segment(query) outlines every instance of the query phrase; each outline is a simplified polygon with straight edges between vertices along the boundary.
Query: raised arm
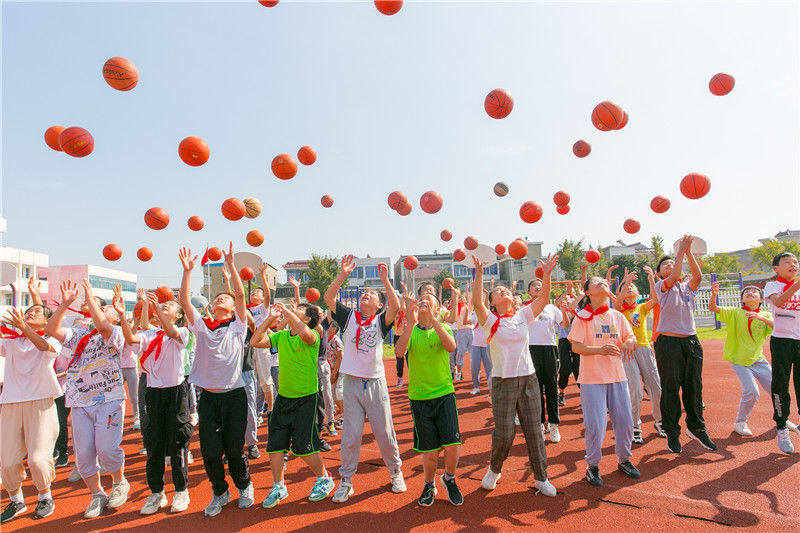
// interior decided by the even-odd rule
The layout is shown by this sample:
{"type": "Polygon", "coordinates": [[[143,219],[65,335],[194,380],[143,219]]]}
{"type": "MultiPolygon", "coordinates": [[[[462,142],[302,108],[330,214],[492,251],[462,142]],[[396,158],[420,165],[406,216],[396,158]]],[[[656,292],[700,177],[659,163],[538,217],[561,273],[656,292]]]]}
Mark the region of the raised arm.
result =
{"type": "Polygon", "coordinates": [[[581,275],[580,282],[580,287],[584,287],[586,282],[588,279],[588,264],[584,263],[583,262],[580,266],[581,275]]]}
{"type": "Polygon", "coordinates": [[[719,309],[717,300],[719,292],[719,282],[713,282],[711,286],[711,296],[709,300],[708,308],[710,312],[715,313],[719,313],[719,309]]]}
{"type": "Polygon", "coordinates": [[[300,281],[296,279],[292,276],[288,276],[288,281],[293,287],[293,301],[295,305],[299,305],[301,301],[300,294],[300,281]]]}
{"type": "Polygon", "coordinates": [[[292,334],[299,335],[302,341],[308,345],[312,345],[316,342],[317,338],[313,331],[307,324],[300,320],[294,311],[294,305],[292,305],[292,309],[287,309],[282,303],[277,303],[275,306],[282,312],[289,325],[292,334]]]}
{"type": "Polygon", "coordinates": [[[113,327],[101,310],[93,296],[92,288],[88,279],[84,278],[82,281],[82,287],[84,291],[84,295],[87,303],[90,315],[99,334],[105,339],[109,339],[113,331],[113,327]]]}
{"type": "Polygon", "coordinates": [[[624,299],[621,295],[625,294],[625,292],[631,283],[637,279],[638,279],[638,275],[634,272],[628,272],[626,267],[623,282],[620,287],[617,293],[617,298],[613,305],[615,309],[621,309],[624,299]]]}
{"type": "Polygon", "coordinates": [[[454,285],[451,289],[450,309],[446,318],[446,322],[452,324],[456,321],[458,314],[458,307],[460,292],[454,285]]]}
{"type": "MultiPolygon", "coordinates": [[[[182,248],[178,253],[183,269],[182,280],[179,292],[179,302],[182,308],[188,324],[194,325],[194,309],[190,300],[190,295],[191,273],[197,259],[197,254],[192,257],[190,249],[182,248]]],[[[142,317],[147,317],[145,310],[147,303],[146,299],[142,311],[142,317]]]]}
{"type": "Polygon", "coordinates": [[[664,281],[661,285],[661,291],[666,292],[672,288],[677,283],[681,276],[684,257],[687,251],[687,246],[690,246],[689,236],[684,236],[681,241],[674,261],[674,266],[671,274],[664,281]]]}
{"type": "Polygon", "coordinates": [[[688,235],[689,242],[686,253],[690,269],[692,275],[689,284],[690,291],[697,291],[702,281],[703,276],[701,268],[695,256],[691,251],[691,247],[694,237],[688,235]]]}
{"type": "Polygon", "coordinates": [[[558,263],[558,257],[556,253],[552,255],[548,255],[546,261],[539,261],[543,270],[542,286],[539,295],[530,305],[532,314],[534,318],[538,316],[549,302],[551,287],[551,278],[552,272],[558,263]]]}
{"type": "MultiPolygon", "coordinates": [[[[620,265],[612,265],[608,268],[605,279],[610,289],[611,285],[611,279],[613,271],[617,269],[620,265]]],[[[627,269],[626,267],[626,271],[627,273],[627,269]]]]}
{"type": "Polygon", "coordinates": [[[798,279],[781,294],[774,294],[768,297],[768,301],[769,299],[776,308],[782,308],[785,303],[800,289],[800,279],[798,279]]]}
{"type": "Polygon", "coordinates": [[[31,295],[32,305],[43,305],[43,303],[40,294],[40,287],[41,283],[35,280],[33,274],[28,281],[28,287],[30,295],[31,295]]]}
{"type": "Polygon", "coordinates": [[[76,284],[70,281],[66,281],[61,284],[60,289],[62,296],[61,302],[45,325],[45,333],[53,337],[60,342],[64,342],[67,330],[61,327],[64,316],[68,309],[77,298],[78,294],[78,290],[76,284]]]}
{"type": "Polygon", "coordinates": [[[354,270],[355,266],[354,255],[345,255],[342,259],[340,272],[325,292],[324,297],[325,304],[331,309],[335,311],[338,292],[344,282],[354,270]]]}
{"type": "Polygon", "coordinates": [[[262,291],[264,296],[263,305],[268,312],[270,308],[270,298],[271,300],[269,285],[268,286],[267,274],[268,264],[264,262],[259,272],[260,277],[262,286],[262,291]]]}
{"type": "Polygon", "coordinates": [[[383,284],[387,297],[387,309],[385,313],[385,322],[387,326],[390,326],[394,321],[399,311],[400,305],[395,291],[389,282],[388,273],[388,266],[384,263],[379,263],[377,266],[379,278],[383,284]]]}
{"type": "Polygon", "coordinates": [[[472,255],[476,273],[472,285],[472,297],[474,308],[479,324],[483,325],[487,320],[489,311],[483,300],[483,265],[477,256],[472,255]]]}
{"type": "Polygon", "coordinates": [[[412,296],[403,285],[403,298],[406,311],[406,321],[404,325],[403,332],[395,343],[394,351],[396,357],[402,357],[407,353],[409,341],[417,320],[417,303],[412,296]]]}
{"type": "Polygon", "coordinates": [[[231,286],[231,276],[224,265],[220,267],[220,269],[223,276],[225,287],[225,292],[233,293],[233,290],[231,286]]]}
{"type": "Polygon", "coordinates": [[[4,320],[20,330],[34,345],[39,351],[55,353],[55,349],[41,336],[25,322],[24,315],[19,309],[12,307],[9,310],[7,315],[4,320]]]}
{"type": "Polygon", "coordinates": [[[246,323],[247,319],[247,315],[244,288],[241,278],[234,262],[232,240],[229,245],[228,253],[224,255],[225,264],[227,265],[230,271],[232,288],[235,301],[235,312],[240,321],[246,323]]]}
{"type": "Polygon", "coordinates": [[[272,347],[272,345],[269,337],[266,333],[270,327],[280,316],[280,311],[274,306],[268,310],[267,318],[262,323],[253,333],[250,340],[251,346],[255,348],[263,348],[268,349],[272,347]]]}
{"type": "Polygon", "coordinates": [[[159,320],[159,323],[166,336],[172,339],[179,339],[179,332],[175,325],[169,321],[169,320],[163,312],[156,296],[154,293],[148,293],[147,298],[149,302],[154,308],[159,320]]]}
{"type": "Polygon", "coordinates": [[[141,342],[141,338],[138,334],[133,332],[128,322],[125,317],[125,308],[124,303],[119,297],[119,299],[115,297],[112,302],[112,306],[120,318],[120,324],[126,344],[138,344],[141,342]]]}

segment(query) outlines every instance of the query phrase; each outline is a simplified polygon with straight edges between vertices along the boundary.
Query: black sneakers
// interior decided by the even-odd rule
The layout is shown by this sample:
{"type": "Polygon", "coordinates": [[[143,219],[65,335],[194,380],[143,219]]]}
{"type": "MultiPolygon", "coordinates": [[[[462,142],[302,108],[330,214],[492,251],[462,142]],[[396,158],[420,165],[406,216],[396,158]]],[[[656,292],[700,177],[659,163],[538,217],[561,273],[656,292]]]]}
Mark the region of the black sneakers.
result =
{"type": "Polygon", "coordinates": [[[5,508],[0,516],[0,523],[5,523],[13,519],[27,510],[25,503],[18,503],[11,501],[5,508]]]}
{"type": "Polygon", "coordinates": [[[321,439],[320,440],[320,451],[325,452],[331,451],[331,446],[325,440],[321,439]]]}
{"type": "Polygon", "coordinates": [[[437,490],[434,483],[428,483],[426,482],[423,489],[422,494],[418,500],[419,506],[431,506],[434,500],[437,493],[437,490]]]}
{"type": "Polygon", "coordinates": [[[35,509],[34,518],[39,519],[44,518],[51,515],[54,511],[55,506],[52,499],[47,499],[43,500],[39,500],[35,509]]]}
{"type": "Polygon", "coordinates": [[[564,407],[565,405],[565,396],[564,392],[559,392],[558,397],[558,406],[560,407],[564,407]]]}
{"type": "Polygon", "coordinates": [[[671,436],[667,435],[667,443],[668,449],[674,453],[680,454],[682,450],[681,444],[678,436],[671,436]]]}
{"type": "Polygon", "coordinates": [[[586,478],[590,485],[594,486],[599,487],[603,485],[602,479],[599,474],[599,468],[596,466],[588,466],[586,472],[586,478]]]}
{"type": "Polygon", "coordinates": [[[257,445],[253,445],[248,448],[248,458],[254,460],[260,458],[260,453],[257,445]]]}
{"type": "Polygon", "coordinates": [[[463,496],[456,483],[454,478],[450,480],[447,480],[445,475],[441,475],[440,479],[447,491],[448,498],[451,504],[456,505],[461,505],[463,502],[463,496]]]}
{"type": "Polygon", "coordinates": [[[637,468],[627,459],[624,463],[618,463],[618,469],[627,476],[634,479],[637,479],[641,477],[641,475],[637,468]]]}
{"type": "Polygon", "coordinates": [[[68,460],[68,455],[66,452],[62,453],[60,451],[54,463],[55,468],[56,467],[60,467],[67,466],[69,461],[68,460]]]}
{"type": "Polygon", "coordinates": [[[687,429],[686,433],[689,437],[698,441],[705,448],[709,450],[717,450],[717,445],[710,439],[706,431],[701,431],[693,432],[687,429]]]}

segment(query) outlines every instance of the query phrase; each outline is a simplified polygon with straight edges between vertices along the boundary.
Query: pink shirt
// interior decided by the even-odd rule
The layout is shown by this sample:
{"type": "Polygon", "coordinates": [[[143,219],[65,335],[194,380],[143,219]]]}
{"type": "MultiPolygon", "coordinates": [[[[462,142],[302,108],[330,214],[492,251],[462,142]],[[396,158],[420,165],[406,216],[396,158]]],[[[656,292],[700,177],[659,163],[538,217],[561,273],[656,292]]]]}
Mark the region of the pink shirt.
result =
{"type": "MultiPolygon", "coordinates": [[[[588,347],[599,347],[609,344],[613,344],[621,348],[624,343],[630,339],[635,339],[631,326],[623,314],[616,310],[611,309],[604,313],[593,317],[587,321],[577,318],[573,319],[571,331],[568,336],[568,340],[582,343],[588,347]]],[[[621,356],[605,355],[581,355],[578,383],[583,384],[603,384],[627,381],[621,356]]]]}

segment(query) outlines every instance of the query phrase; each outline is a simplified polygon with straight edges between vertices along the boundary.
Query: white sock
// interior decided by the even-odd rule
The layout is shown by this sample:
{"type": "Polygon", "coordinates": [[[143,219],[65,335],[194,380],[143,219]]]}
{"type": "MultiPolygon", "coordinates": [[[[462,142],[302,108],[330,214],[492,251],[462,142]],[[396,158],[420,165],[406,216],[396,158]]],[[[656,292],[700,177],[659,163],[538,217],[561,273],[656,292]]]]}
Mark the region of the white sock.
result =
{"type": "Polygon", "coordinates": [[[21,490],[16,494],[14,495],[10,495],[10,499],[14,502],[20,504],[24,504],[24,496],[22,490],[21,490]]]}
{"type": "Polygon", "coordinates": [[[45,493],[40,493],[38,496],[38,501],[48,500],[52,500],[52,498],[50,490],[49,490],[45,493]]]}

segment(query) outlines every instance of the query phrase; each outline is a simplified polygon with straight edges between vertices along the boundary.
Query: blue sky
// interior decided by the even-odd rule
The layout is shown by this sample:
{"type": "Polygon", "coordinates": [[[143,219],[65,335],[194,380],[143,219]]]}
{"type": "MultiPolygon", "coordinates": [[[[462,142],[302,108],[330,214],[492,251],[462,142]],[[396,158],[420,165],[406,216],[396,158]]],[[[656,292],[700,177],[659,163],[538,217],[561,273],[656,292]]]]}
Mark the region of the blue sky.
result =
{"type": "Polygon", "coordinates": [[[798,18],[796,3],[552,3],[408,2],[396,16],[384,17],[368,2],[282,2],[272,9],[253,2],[90,4],[2,3],[2,204],[8,227],[4,244],[49,253],[53,264],[95,263],[138,273],[143,286],[178,282],[177,248],[186,245],[198,250],[232,240],[237,250],[255,251],[275,266],[316,253],[390,255],[452,251],[469,234],[490,245],[526,236],[552,251],[563,238],[584,238],[593,243],[649,241],[652,234],[661,234],[669,244],[686,231],[707,239],[710,252],[744,248],[782,229],[798,227],[798,18]],[[94,154],[75,159],[45,147],[42,133],[52,124],[85,126],[95,137],[94,154]],[[268,171],[273,157],[308,144],[317,149],[318,161],[285,183],[268,171]],[[130,92],[113,91],[102,79],[101,66],[110,56],[129,57],[139,68],[140,84],[130,92]],[[591,108],[606,98],[619,102],[631,116],[626,129],[600,133],[590,123],[591,108]],[[257,196],[266,208],[259,219],[229,222],[219,212],[223,199],[257,196]],[[178,160],[177,144],[189,134],[205,138],[212,158],[203,167],[190,167],[178,160]],[[516,100],[508,118],[494,121],[483,112],[483,97],[495,87],[507,88],[516,100]],[[708,197],[693,202],[680,196],[679,180],[692,170],[710,175],[712,186],[708,197]],[[707,80],[718,71],[734,74],[737,86],[726,98],[710,95],[707,80]],[[404,190],[415,206],[412,215],[402,218],[389,209],[385,198],[394,189],[404,190]],[[150,231],[142,222],[145,210],[160,205],[172,215],[169,228],[150,231]],[[422,213],[417,200],[431,188],[443,194],[444,208],[434,216],[422,213]],[[532,226],[518,219],[519,205],[528,200],[540,202],[546,213],[532,226]],[[551,197],[560,188],[572,194],[571,213],[557,216],[551,197]],[[658,193],[670,197],[673,206],[664,216],[650,212],[649,200],[658,193]],[[123,259],[111,265],[102,259],[101,249],[111,241],[123,246],[123,259]],[[245,245],[245,234],[259,228],[268,238],[256,251],[245,245]],[[590,157],[574,158],[571,145],[581,137],[593,144],[590,157]],[[185,219],[197,213],[207,222],[203,232],[189,232],[185,219]],[[643,228],[635,237],[623,233],[622,222],[637,217],[643,228]],[[505,198],[494,197],[491,186],[501,178],[511,189],[505,198]],[[134,257],[139,246],[150,246],[155,258],[143,264],[134,257]],[[334,196],[335,207],[324,210],[318,201],[325,193],[334,196]],[[443,227],[455,233],[450,244],[438,239],[443,227]]]}

